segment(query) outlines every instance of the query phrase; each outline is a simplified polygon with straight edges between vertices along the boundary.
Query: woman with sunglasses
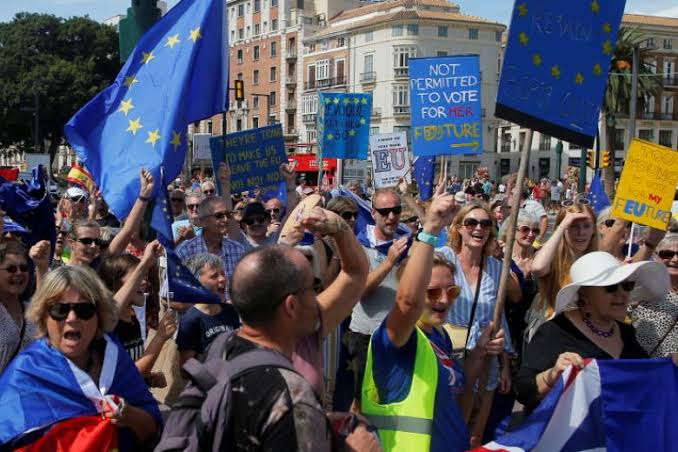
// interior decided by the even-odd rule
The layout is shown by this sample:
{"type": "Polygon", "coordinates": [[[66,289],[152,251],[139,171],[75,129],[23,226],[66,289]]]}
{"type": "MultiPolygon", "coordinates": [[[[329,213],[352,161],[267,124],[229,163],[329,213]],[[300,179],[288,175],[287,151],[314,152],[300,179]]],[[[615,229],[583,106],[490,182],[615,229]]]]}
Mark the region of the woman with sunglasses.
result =
{"type": "Polygon", "coordinates": [[[597,227],[599,235],[599,250],[608,252],[621,261],[626,261],[628,254],[628,246],[632,246],[632,262],[640,262],[650,259],[652,255],[655,251],[659,242],[664,238],[665,231],[650,228],[641,246],[634,244],[629,245],[628,242],[632,224],[622,219],[613,218],[611,215],[611,206],[599,212],[597,219],[597,227]]]}
{"type": "Polygon", "coordinates": [[[570,282],[570,268],[575,260],[586,254],[598,250],[598,236],[595,229],[596,215],[586,199],[579,202],[563,201],[561,209],[556,217],[555,228],[551,236],[535,256],[532,265],[532,273],[538,280],[539,293],[536,297],[527,317],[527,328],[525,340],[529,342],[539,326],[554,316],[556,296],[559,290],[570,282]]]}
{"type": "Polygon", "coordinates": [[[17,241],[12,240],[0,243],[0,374],[4,370],[8,363],[24,348],[32,342],[36,331],[34,324],[25,320],[24,313],[28,300],[23,299],[29,280],[29,270],[25,248],[17,241]]]}
{"type": "Polygon", "coordinates": [[[141,450],[150,446],[162,423],[158,408],[130,357],[115,338],[109,335],[117,320],[117,309],[110,293],[92,269],[82,266],[64,266],[50,272],[36,292],[27,311],[27,318],[37,326],[37,340],[17,356],[0,379],[0,405],[12,407],[0,411],[0,446],[13,450],[24,445],[23,441],[33,441],[37,438],[58,434],[49,431],[58,423],[76,417],[90,416],[89,421],[98,425],[102,418],[110,420],[117,428],[119,450],[141,450]],[[33,410],[29,413],[21,410],[40,406],[52,406],[60,409],[33,410]]]}
{"type": "Polygon", "coordinates": [[[631,316],[636,332],[636,336],[640,344],[651,357],[663,357],[678,354],[678,234],[669,234],[658,244],[655,259],[665,266],[670,276],[670,290],[663,301],[656,303],[646,303],[643,299],[631,312],[631,316]]]}
{"type": "Polygon", "coordinates": [[[361,410],[377,427],[381,443],[385,451],[409,450],[451,451],[468,450],[469,436],[463,413],[470,410],[461,404],[468,400],[461,394],[472,392],[475,380],[482,369],[485,355],[502,353],[503,346],[502,333],[489,342],[490,326],[484,330],[462,368],[452,357],[452,342],[442,326],[446,322],[449,311],[462,289],[455,284],[455,266],[441,254],[433,251],[442,230],[451,220],[455,206],[453,194],[442,194],[435,197],[427,212],[423,228],[412,248],[409,257],[397,271],[400,279],[395,305],[371,337],[362,389],[361,410]],[[417,422],[408,427],[395,421],[399,419],[411,419],[417,422]]]}
{"type": "Polygon", "coordinates": [[[647,353],[636,341],[634,327],[623,322],[630,302],[642,300],[656,301],[664,298],[669,288],[669,277],[663,265],[655,262],[645,262],[630,264],[621,263],[609,253],[597,251],[586,254],[573,263],[569,272],[571,283],[566,285],[558,292],[555,304],[556,316],[550,321],[543,324],[538,330],[527,347],[521,368],[516,377],[515,387],[518,400],[525,405],[528,411],[532,411],[556,383],[563,371],[570,365],[582,368],[584,359],[641,359],[647,357],[647,353]]]}
{"type": "MultiPolygon", "coordinates": [[[[460,209],[454,218],[448,234],[448,245],[440,249],[441,253],[456,266],[455,280],[461,288],[460,297],[450,311],[449,319],[465,337],[465,346],[454,344],[469,353],[476,348],[483,330],[493,319],[502,266],[500,261],[491,256],[496,238],[497,231],[492,214],[486,203],[471,202],[460,209]]],[[[492,358],[486,386],[481,392],[481,403],[473,424],[472,445],[479,444],[490,412],[494,391],[507,392],[510,388],[510,369],[508,356],[513,353],[506,319],[502,318],[501,328],[506,332],[505,353],[500,355],[501,363],[497,358],[492,358]]],[[[519,292],[515,278],[509,278],[509,294],[519,292]]],[[[464,395],[473,399],[473,393],[464,395]]]]}

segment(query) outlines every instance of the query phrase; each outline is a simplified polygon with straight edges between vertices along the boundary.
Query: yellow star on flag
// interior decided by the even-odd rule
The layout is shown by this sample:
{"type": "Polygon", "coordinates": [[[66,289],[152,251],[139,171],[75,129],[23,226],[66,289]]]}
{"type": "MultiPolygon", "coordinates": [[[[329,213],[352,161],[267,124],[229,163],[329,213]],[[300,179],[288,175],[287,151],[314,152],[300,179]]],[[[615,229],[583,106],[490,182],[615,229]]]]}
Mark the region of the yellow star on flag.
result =
{"type": "Polygon", "coordinates": [[[356,98],[353,99],[353,103],[356,105],[360,104],[360,99],[356,97],[356,98]]]}
{"type": "Polygon", "coordinates": [[[558,65],[554,65],[551,69],[551,76],[559,80],[561,73],[560,69],[558,65]]]}
{"type": "Polygon", "coordinates": [[[345,106],[346,105],[347,105],[351,103],[351,100],[348,98],[344,98],[343,102],[345,106]]]}
{"type": "Polygon", "coordinates": [[[366,120],[364,118],[360,118],[360,123],[361,125],[365,125],[366,124],[366,120]]]}
{"type": "Polygon", "coordinates": [[[133,121],[129,119],[129,125],[127,129],[127,131],[131,132],[134,136],[136,133],[140,128],[144,128],[140,121],[140,117],[133,121]]]}
{"type": "Polygon", "coordinates": [[[325,104],[329,104],[333,101],[328,97],[326,97],[325,100],[325,104]]]}
{"type": "Polygon", "coordinates": [[[575,83],[579,85],[583,85],[584,81],[584,77],[581,73],[577,73],[575,79],[575,83]]]}
{"type": "Polygon", "coordinates": [[[119,109],[118,112],[122,112],[127,116],[130,110],[136,107],[132,104],[132,98],[131,98],[126,101],[122,101],[119,109]]]}
{"type": "Polygon", "coordinates": [[[599,76],[602,74],[602,68],[600,64],[595,64],[593,70],[594,75],[599,76]]]}
{"type": "Polygon", "coordinates": [[[606,33],[610,33],[612,32],[612,28],[610,24],[609,23],[605,23],[603,26],[603,32],[606,33]]]}
{"type": "Polygon", "coordinates": [[[519,35],[519,41],[523,46],[527,46],[529,42],[529,38],[525,32],[521,32],[519,35]]]}
{"type": "Polygon", "coordinates": [[[350,131],[349,129],[348,135],[352,137],[354,137],[356,133],[355,130],[351,129],[350,131]]]}
{"type": "Polygon", "coordinates": [[[198,39],[199,39],[202,37],[200,31],[200,27],[198,27],[195,29],[190,31],[190,37],[189,39],[196,43],[198,39]]]}
{"type": "Polygon", "coordinates": [[[591,10],[592,12],[597,14],[599,12],[600,8],[599,4],[597,0],[593,0],[591,3],[591,10]]]}
{"type": "Polygon", "coordinates": [[[171,141],[170,140],[170,144],[174,146],[174,150],[177,151],[179,147],[180,145],[181,147],[181,133],[178,133],[173,131],[173,137],[171,141]]]}
{"type": "Polygon", "coordinates": [[[172,50],[174,47],[174,46],[180,43],[179,36],[178,34],[173,35],[175,36],[171,36],[167,38],[167,43],[166,41],[165,47],[169,46],[172,50]]]}
{"type": "Polygon", "coordinates": [[[333,101],[334,104],[339,104],[339,100],[338,98],[334,98],[333,101]]]}
{"type": "Polygon", "coordinates": [[[363,105],[367,105],[368,103],[368,102],[367,98],[362,98],[361,103],[363,105]]]}
{"type": "Polygon", "coordinates": [[[608,40],[603,43],[603,52],[605,55],[609,55],[612,53],[613,49],[612,45],[610,40],[608,40]]]}
{"type": "Polygon", "coordinates": [[[161,137],[159,133],[159,128],[155,130],[150,132],[148,132],[148,137],[145,143],[149,143],[150,144],[154,147],[156,143],[161,137]]]}
{"type": "Polygon", "coordinates": [[[327,135],[327,139],[329,140],[333,140],[334,136],[334,135],[330,133],[330,134],[327,135]]]}
{"type": "Polygon", "coordinates": [[[535,66],[540,66],[542,63],[542,59],[540,55],[541,54],[535,53],[532,57],[532,61],[535,66]]]}
{"type": "Polygon", "coordinates": [[[142,63],[147,65],[148,63],[149,65],[150,61],[156,58],[153,54],[153,51],[152,51],[148,53],[144,52],[142,52],[143,56],[142,59],[142,63]]]}
{"type": "Polygon", "coordinates": [[[520,16],[526,16],[528,12],[527,4],[525,3],[523,3],[518,6],[518,11],[520,16]]]}
{"type": "Polygon", "coordinates": [[[126,77],[124,82],[125,86],[129,89],[131,88],[133,84],[138,83],[139,83],[134,74],[130,76],[126,77]]]}

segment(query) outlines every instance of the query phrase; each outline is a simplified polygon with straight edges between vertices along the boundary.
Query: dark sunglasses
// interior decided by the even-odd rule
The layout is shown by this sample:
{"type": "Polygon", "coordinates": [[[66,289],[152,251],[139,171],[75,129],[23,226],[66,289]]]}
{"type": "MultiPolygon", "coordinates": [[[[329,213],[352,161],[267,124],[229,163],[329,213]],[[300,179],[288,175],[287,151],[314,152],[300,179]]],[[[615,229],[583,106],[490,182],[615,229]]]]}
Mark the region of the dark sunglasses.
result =
{"type": "Polygon", "coordinates": [[[442,297],[444,291],[447,295],[448,300],[452,300],[457,298],[461,291],[460,287],[456,285],[452,285],[445,288],[427,288],[426,290],[428,299],[433,302],[439,301],[442,297]]]}
{"type": "Polygon", "coordinates": [[[418,216],[412,216],[404,221],[404,222],[409,223],[411,223],[419,221],[419,220],[418,216]]]}
{"type": "Polygon", "coordinates": [[[186,206],[188,210],[197,210],[199,205],[200,204],[187,204],[187,206],[186,206]]]}
{"type": "Polygon", "coordinates": [[[493,224],[492,220],[488,219],[479,220],[472,218],[468,218],[464,220],[462,224],[466,227],[472,229],[476,228],[479,225],[484,229],[491,227],[493,224]]]}
{"type": "Polygon", "coordinates": [[[660,258],[664,260],[668,260],[673,259],[674,256],[678,255],[678,251],[674,251],[665,249],[666,250],[661,250],[657,252],[657,254],[660,258]]]}
{"type": "Polygon", "coordinates": [[[395,215],[400,215],[402,211],[402,206],[394,206],[396,207],[388,208],[375,208],[375,212],[376,211],[381,215],[385,217],[389,216],[392,212],[395,215]]]}
{"type": "Polygon", "coordinates": [[[340,216],[345,220],[357,219],[358,217],[358,212],[348,211],[344,211],[346,212],[342,212],[340,216]]]}
{"type": "Polygon", "coordinates": [[[95,303],[57,303],[52,305],[48,309],[48,313],[51,318],[56,321],[62,321],[66,319],[72,310],[80,320],[89,320],[96,314],[97,310],[95,303]]]}
{"type": "Polygon", "coordinates": [[[265,224],[267,220],[269,219],[264,216],[252,216],[254,217],[249,217],[245,219],[243,219],[243,222],[249,226],[251,226],[255,224],[255,223],[260,224],[265,224]]]}
{"type": "Polygon", "coordinates": [[[275,208],[271,209],[267,209],[265,210],[266,214],[271,215],[273,213],[277,214],[281,211],[280,210],[279,208],[275,208]]]}
{"type": "Polygon", "coordinates": [[[184,198],[170,198],[171,202],[183,202],[184,200],[184,198]]]}
{"type": "Polygon", "coordinates": [[[215,190],[204,190],[203,193],[207,195],[214,194],[215,192],[215,190]]]}
{"type": "Polygon", "coordinates": [[[538,235],[540,231],[540,229],[536,228],[530,228],[529,226],[525,226],[525,225],[518,228],[516,229],[523,234],[527,234],[531,231],[534,235],[538,235]]]}
{"type": "Polygon", "coordinates": [[[77,197],[69,198],[70,202],[71,201],[78,203],[83,203],[88,199],[83,196],[75,196],[77,197]]]}
{"type": "Polygon", "coordinates": [[[629,292],[633,290],[635,286],[635,281],[625,281],[620,283],[611,285],[605,287],[606,292],[610,293],[614,293],[617,292],[619,286],[622,286],[621,287],[624,291],[629,292]]]}
{"type": "Polygon", "coordinates": [[[0,268],[0,270],[3,270],[11,274],[15,274],[19,271],[23,273],[24,273],[28,272],[29,268],[30,267],[26,264],[22,264],[16,265],[12,264],[4,268],[0,268]]]}
{"type": "Polygon", "coordinates": [[[221,212],[217,212],[210,215],[211,216],[215,218],[217,220],[222,220],[226,218],[231,218],[232,214],[232,212],[228,211],[225,211],[221,212]]]}
{"type": "MultiPolygon", "coordinates": [[[[609,220],[605,220],[603,224],[608,228],[611,228],[615,223],[615,219],[607,219],[609,220]]],[[[629,229],[631,229],[631,224],[630,222],[626,224],[626,228],[629,229]]]]}
{"type": "Polygon", "coordinates": [[[76,238],[75,240],[80,243],[86,246],[90,246],[94,244],[99,247],[106,245],[106,242],[98,238],[76,238]]]}

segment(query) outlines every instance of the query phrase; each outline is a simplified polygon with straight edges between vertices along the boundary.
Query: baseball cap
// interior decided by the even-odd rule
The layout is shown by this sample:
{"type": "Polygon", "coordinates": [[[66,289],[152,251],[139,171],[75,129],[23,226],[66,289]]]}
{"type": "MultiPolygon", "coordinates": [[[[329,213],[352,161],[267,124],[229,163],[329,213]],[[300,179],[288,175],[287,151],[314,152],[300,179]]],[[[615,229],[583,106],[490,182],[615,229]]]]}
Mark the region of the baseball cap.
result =
{"type": "Polygon", "coordinates": [[[71,199],[77,198],[80,197],[88,198],[89,196],[88,192],[79,187],[69,187],[66,191],[66,198],[71,199]]]}
{"type": "Polygon", "coordinates": [[[254,202],[245,205],[242,212],[242,217],[243,219],[254,216],[261,215],[266,216],[270,216],[266,211],[265,207],[262,203],[258,202],[254,202]]]}
{"type": "Polygon", "coordinates": [[[458,191],[454,196],[456,203],[460,205],[464,205],[466,203],[466,199],[465,192],[463,191],[458,191]]]}

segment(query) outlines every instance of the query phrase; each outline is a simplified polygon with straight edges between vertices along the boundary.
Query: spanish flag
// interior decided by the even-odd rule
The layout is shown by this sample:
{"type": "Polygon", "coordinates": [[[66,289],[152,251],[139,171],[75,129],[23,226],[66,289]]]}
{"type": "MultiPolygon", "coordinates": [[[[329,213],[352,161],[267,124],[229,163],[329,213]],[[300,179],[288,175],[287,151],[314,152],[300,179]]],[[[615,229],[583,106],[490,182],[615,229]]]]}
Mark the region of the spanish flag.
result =
{"type": "Polygon", "coordinates": [[[74,163],[72,165],[67,177],[67,181],[81,186],[89,192],[91,192],[94,186],[94,182],[92,177],[90,173],[84,168],[74,163]]]}

